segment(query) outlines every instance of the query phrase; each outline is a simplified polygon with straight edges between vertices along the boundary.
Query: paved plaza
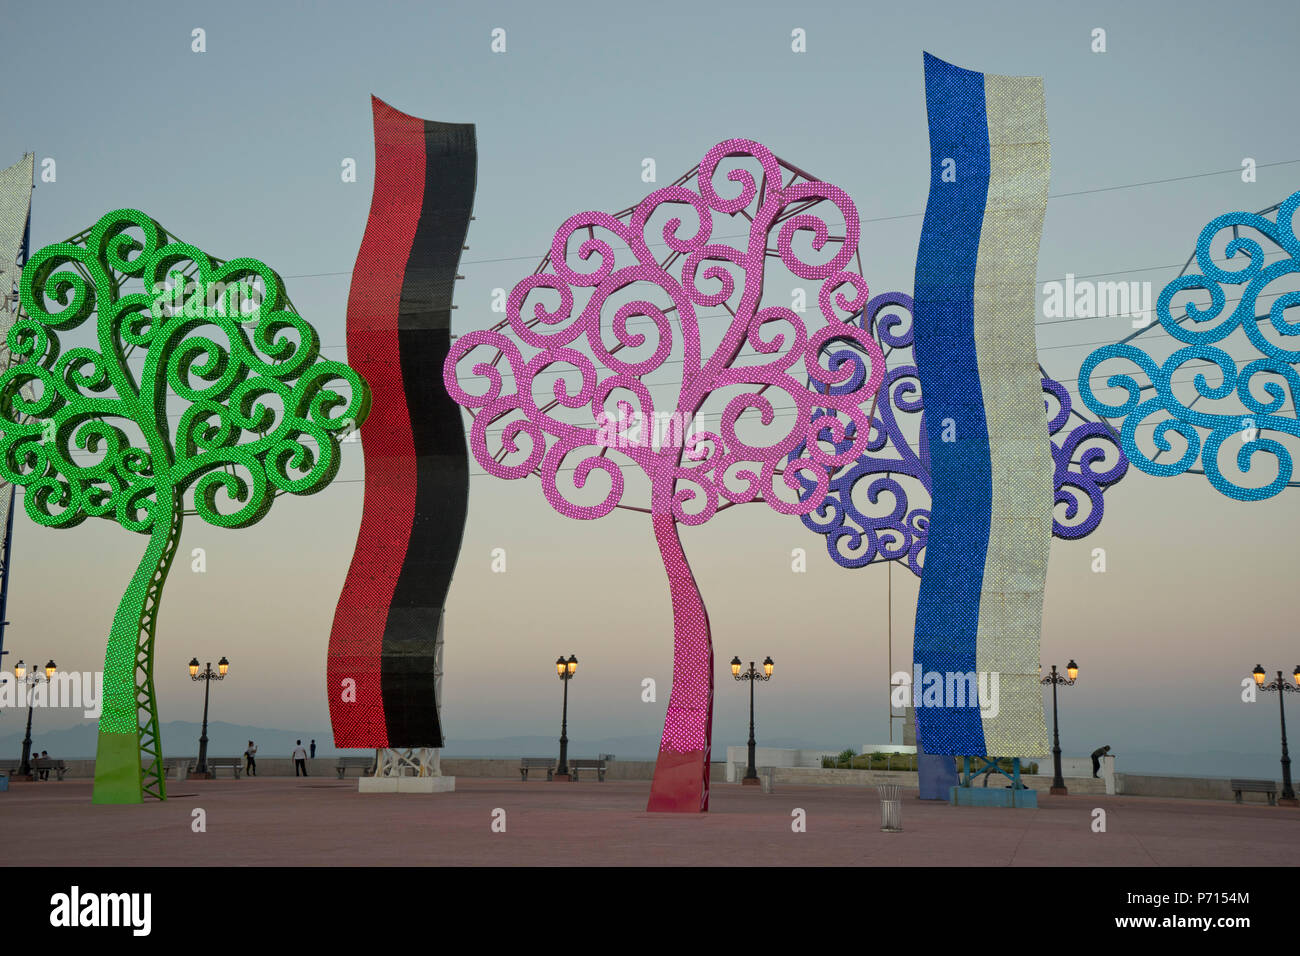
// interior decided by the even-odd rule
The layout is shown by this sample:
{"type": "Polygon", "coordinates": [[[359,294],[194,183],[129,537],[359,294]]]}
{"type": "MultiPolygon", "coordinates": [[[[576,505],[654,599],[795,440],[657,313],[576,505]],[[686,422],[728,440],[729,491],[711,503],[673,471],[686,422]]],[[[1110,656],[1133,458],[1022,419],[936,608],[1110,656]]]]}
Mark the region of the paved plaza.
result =
{"type": "Polygon", "coordinates": [[[451,794],[358,794],[356,781],[330,778],[191,781],[172,784],[165,805],[94,806],[88,779],[43,783],[15,782],[0,798],[0,810],[9,836],[40,835],[25,863],[58,866],[213,865],[347,866],[354,865],[797,865],[1231,866],[1294,865],[1300,811],[1266,805],[1116,796],[1041,796],[1038,810],[955,807],[917,800],[915,790],[902,792],[903,833],[884,833],[875,790],[828,786],[786,787],[771,793],[735,785],[714,785],[707,815],[646,814],[649,781],[559,782],[458,778],[451,794]],[[1092,831],[1095,808],[1105,810],[1106,833],[1092,831]],[[202,809],[207,832],[193,832],[194,810],[202,809]],[[797,808],[805,813],[806,831],[793,831],[797,808]]]}

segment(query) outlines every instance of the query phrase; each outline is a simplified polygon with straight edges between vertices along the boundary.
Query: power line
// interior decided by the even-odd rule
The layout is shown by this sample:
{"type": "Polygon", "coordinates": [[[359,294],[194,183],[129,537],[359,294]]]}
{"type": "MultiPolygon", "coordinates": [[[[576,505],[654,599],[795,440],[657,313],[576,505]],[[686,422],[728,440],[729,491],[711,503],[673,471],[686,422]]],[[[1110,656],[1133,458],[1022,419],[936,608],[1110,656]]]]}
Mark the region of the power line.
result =
{"type": "MultiPolygon", "coordinates": [[[[1047,195],[1049,199],[1056,199],[1143,187],[1241,172],[1241,167],[1233,169],[1221,170],[1183,176],[1093,188],[1047,195]]],[[[481,264],[490,264],[515,261],[537,261],[539,256],[531,255],[462,260],[460,265],[481,264]]],[[[861,225],[923,217],[923,211],[911,213],[860,219],[861,225]]],[[[284,275],[282,279],[305,278],[350,275],[353,270],[308,274],[284,275]]],[[[1300,163],[1300,159],[1255,165],[1257,170],[1300,163]]],[[[717,239],[743,238],[749,234],[748,233],[713,237],[717,239]]],[[[666,246],[662,241],[647,245],[666,246]]],[[[1103,273],[1099,275],[1119,273],[1103,273]]]]}

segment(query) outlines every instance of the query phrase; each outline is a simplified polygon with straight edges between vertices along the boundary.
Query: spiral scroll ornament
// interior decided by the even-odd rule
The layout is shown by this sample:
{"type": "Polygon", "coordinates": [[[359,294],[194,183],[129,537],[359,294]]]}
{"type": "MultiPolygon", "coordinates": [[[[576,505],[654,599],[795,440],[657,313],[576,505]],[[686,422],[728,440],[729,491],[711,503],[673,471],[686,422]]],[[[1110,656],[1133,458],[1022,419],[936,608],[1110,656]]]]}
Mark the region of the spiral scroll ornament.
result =
{"type": "MultiPolygon", "coordinates": [[[[862,315],[863,328],[882,346],[889,366],[871,416],[871,436],[864,454],[832,475],[823,503],[800,517],[807,528],[826,537],[828,554],[842,567],[857,568],[881,561],[900,561],[918,577],[922,572],[930,517],[929,498],[931,491],[928,446],[920,381],[913,358],[912,297],[902,292],[887,292],[871,297],[862,315]]],[[[1114,436],[1103,423],[1084,419],[1074,411],[1068,390],[1044,373],[1042,380],[1055,472],[1054,536],[1070,540],[1082,538],[1097,528],[1104,514],[1103,491],[1127,473],[1127,462],[1114,436]]],[[[852,369],[849,385],[865,374],[866,362],[851,348],[841,348],[829,363],[852,369]]],[[[837,448],[848,446],[848,437],[856,437],[856,424],[850,424],[837,448]]],[[[820,408],[814,412],[814,421],[828,413],[820,408]]],[[[806,482],[804,489],[812,494],[817,487],[806,482]]]]}
{"type": "Polygon", "coordinates": [[[1142,471],[1159,477],[1202,473],[1220,494],[1241,501],[1265,500],[1294,485],[1292,453],[1300,433],[1297,407],[1300,319],[1287,318],[1287,310],[1300,307],[1296,276],[1300,271],[1300,247],[1293,222],[1300,191],[1273,207],[1260,213],[1232,212],[1213,219],[1200,232],[1194,256],[1199,273],[1185,271],[1163,289],[1155,305],[1161,329],[1182,346],[1161,360],[1129,339],[1096,349],[1084,360],[1079,375],[1081,397],[1089,409],[1105,419],[1119,419],[1119,436],[1125,454],[1142,471]],[[1095,391],[1093,377],[1101,364],[1118,360],[1104,369],[1105,384],[1122,395],[1095,391]],[[1150,450],[1137,440],[1138,429],[1151,427],[1150,450]],[[1221,458],[1225,453],[1235,464],[1236,472],[1225,474],[1221,458]],[[1213,249],[1223,239],[1223,263],[1215,260],[1213,249]],[[1192,298],[1175,309],[1175,299],[1185,292],[1192,298]],[[1254,356],[1240,355],[1242,346],[1253,350],[1254,356]],[[1175,379],[1176,373],[1191,373],[1190,379],[1175,379]],[[1256,233],[1272,246],[1267,252],[1256,233]]]}

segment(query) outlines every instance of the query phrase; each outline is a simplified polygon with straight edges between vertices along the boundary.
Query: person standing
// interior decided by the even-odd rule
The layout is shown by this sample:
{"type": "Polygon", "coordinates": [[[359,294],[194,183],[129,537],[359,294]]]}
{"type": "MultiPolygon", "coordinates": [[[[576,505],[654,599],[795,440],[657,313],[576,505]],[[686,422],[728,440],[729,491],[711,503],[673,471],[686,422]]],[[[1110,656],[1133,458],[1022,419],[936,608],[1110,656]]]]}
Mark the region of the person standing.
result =
{"type": "Polygon", "coordinates": [[[310,757],[314,760],[316,756],[316,743],[313,738],[310,742],[310,757]]]}
{"type": "Polygon", "coordinates": [[[249,740],[247,748],[244,754],[246,761],[245,773],[250,776],[256,776],[256,769],[255,756],[257,748],[253,740],[249,740]]]}
{"type": "Polygon", "coordinates": [[[304,777],[308,776],[306,765],[307,752],[303,747],[300,739],[295,743],[297,744],[292,754],[292,758],[295,763],[295,777],[300,775],[304,777]]]}

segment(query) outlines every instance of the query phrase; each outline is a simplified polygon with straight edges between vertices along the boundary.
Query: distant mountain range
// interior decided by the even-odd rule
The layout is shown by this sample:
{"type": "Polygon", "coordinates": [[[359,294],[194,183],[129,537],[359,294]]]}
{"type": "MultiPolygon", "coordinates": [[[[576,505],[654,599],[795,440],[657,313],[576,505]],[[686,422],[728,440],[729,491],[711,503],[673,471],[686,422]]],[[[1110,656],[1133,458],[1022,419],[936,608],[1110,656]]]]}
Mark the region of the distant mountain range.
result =
{"type": "MultiPolygon", "coordinates": [[[[317,742],[317,756],[333,756],[358,751],[335,749],[329,728],[287,730],[216,722],[208,722],[209,754],[215,756],[241,755],[250,739],[257,743],[259,757],[289,756],[299,739],[306,745],[313,739],[317,742]]],[[[558,739],[553,736],[518,736],[500,738],[453,740],[442,752],[444,756],[476,756],[493,757],[544,756],[558,750],[558,739]]],[[[94,757],[97,743],[97,725],[89,722],[70,728],[33,733],[33,747],[63,759],[88,759],[94,757]]],[[[659,742],[657,737],[615,737],[594,739],[570,738],[569,751],[574,757],[610,753],[627,760],[656,758],[659,742]]],[[[201,725],[195,722],[173,721],[161,724],[160,733],[164,755],[184,756],[197,754],[201,725]]],[[[20,757],[23,734],[12,734],[0,737],[0,758],[20,757]]]]}
{"type": "MultiPolygon", "coordinates": [[[[1212,750],[1197,754],[1150,751],[1129,751],[1116,747],[1117,770],[1122,773],[1215,777],[1246,776],[1280,780],[1279,755],[1212,750]]],[[[317,742],[317,755],[326,757],[358,751],[335,749],[329,728],[287,730],[210,721],[208,753],[213,756],[240,756],[251,738],[257,743],[259,757],[289,757],[297,740],[317,742]]],[[[559,747],[555,736],[511,736],[492,738],[453,739],[441,752],[446,757],[511,757],[552,755],[559,747]]],[[[659,743],[658,736],[625,736],[600,738],[571,737],[568,752],[575,757],[612,754],[625,760],[655,760],[659,743]]],[[[61,759],[87,759],[96,755],[97,726],[89,722],[70,728],[33,733],[33,746],[61,759]]],[[[160,726],[164,755],[184,756],[197,754],[201,726],[196,722],[172,721],[160,726]]],[[[779,748],[838,749],[801,738],[767,738],[760,745],[779,748]]],[[[0,736],[0,759],[20,758],[23,734],[0,736]]],[[[725,759],[726,746],[745,742],[714,740],[714,760],[725,759]]],[[[1039,759],[1040,772],[1050,773],[1051,758],[1039,759]]]]}

